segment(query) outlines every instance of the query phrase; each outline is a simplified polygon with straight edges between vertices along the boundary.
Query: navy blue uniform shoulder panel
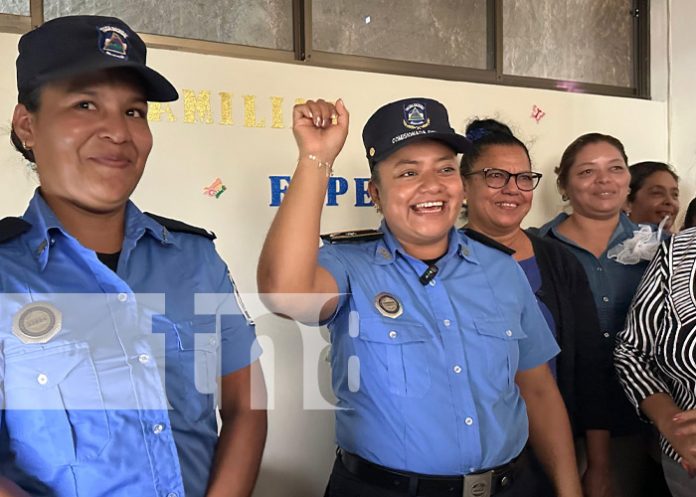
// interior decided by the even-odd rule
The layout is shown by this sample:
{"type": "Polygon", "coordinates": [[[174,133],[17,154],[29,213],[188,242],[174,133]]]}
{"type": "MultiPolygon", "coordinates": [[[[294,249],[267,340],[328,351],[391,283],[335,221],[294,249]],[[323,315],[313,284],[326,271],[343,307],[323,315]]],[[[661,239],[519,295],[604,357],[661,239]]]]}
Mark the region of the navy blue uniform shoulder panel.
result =
{"type": "Polygon", "coordinates": [[[331,233],[321,235],[321,238],[324,242],[332,244],[343,243],[350,243],[363,242],[381,239],[385,234],[379,230],[367,229],[365,230],[357,230],[331,233]]]}
{"type": "Polygon", "coordinates": [[[154,220],[171,232],[180,232],[198,235],[209,239],[210,240],[215,240],[216,236],[213,232],[197,227],[189,225],[180,221],[160,216],[147,212],[143,213],[154,220]]]}
{"type": "Polygon", "coordinates": [[[6,217],[0,221],[0,243],[10,240],[30,230],[32,225],[21,218],[15,217],[6,217]]]}
{"type": "Polygon", "coordinates": [[[509,255],[513,255],[516,251],[477,231],[473,230],[469,228],[462,228],[461,230],[465,235],[471,239],[490,247],[494,248],[503,252],[509,255]]]}

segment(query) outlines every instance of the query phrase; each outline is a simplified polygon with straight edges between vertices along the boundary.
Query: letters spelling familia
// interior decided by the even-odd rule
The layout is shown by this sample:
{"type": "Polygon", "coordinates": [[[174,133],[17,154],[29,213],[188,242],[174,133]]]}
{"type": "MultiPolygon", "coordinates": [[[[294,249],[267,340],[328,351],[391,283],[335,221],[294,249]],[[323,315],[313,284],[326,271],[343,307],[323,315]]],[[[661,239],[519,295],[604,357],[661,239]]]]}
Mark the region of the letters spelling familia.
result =
{"type": "Polygon", "coordinates": [[[259,98],[255,95],[241,95],[237,99],[233,93],[221,91],[215,95],[209,90],[196,91],[191,89],[182,89],[180,101],[170,103],[150,102],[148,109],[148,122],[166,122],[173,123],[182,119],[183,123],[232,126],[240,124],[248,128],[262,128],[285,129],[291,127],[292,105],[304,103],[306,99],[297,98],[293,101],[286,101],[284,97],[274,96],[259,98]],[[285,120],[286,114],[288,119],[286,124],[285,120]]]}

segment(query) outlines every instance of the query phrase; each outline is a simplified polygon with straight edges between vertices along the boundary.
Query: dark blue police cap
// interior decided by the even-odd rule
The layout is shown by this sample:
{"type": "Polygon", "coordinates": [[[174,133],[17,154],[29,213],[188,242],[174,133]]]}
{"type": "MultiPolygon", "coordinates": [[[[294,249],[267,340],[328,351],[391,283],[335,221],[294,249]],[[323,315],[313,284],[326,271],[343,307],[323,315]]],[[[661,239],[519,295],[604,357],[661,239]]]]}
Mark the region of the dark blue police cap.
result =
{"type": "Polygon", "coordinates": [[[466,137],[457,133],[450,125],[447,110],[440,102],[428,98],[414,97],[393,102],[385,105],[376,111],[370,118],[363,129],[362,137],[371,171],[377,163],[386,158],[400,148],[413,142],[413,140],[425,138],[441,141],[452,148],[456,153],[464,153],[470,148],[470,142],[466,137]]]}
{"type": "Polygon", "coordinates": [[[19,42],[19,54],[16,61],[18,92],[22,96],[46,83],[82,74],[113,68],[127,68],[138,74],[144,85],[147,101],[172,101],[178,99],[178,93],[169,81],[157,72],[146,66],[146,47],[143,41],[129,26],[119,19],[113,17],[93,16],[67,16],[51,20],[22,36],[19,42]]]}

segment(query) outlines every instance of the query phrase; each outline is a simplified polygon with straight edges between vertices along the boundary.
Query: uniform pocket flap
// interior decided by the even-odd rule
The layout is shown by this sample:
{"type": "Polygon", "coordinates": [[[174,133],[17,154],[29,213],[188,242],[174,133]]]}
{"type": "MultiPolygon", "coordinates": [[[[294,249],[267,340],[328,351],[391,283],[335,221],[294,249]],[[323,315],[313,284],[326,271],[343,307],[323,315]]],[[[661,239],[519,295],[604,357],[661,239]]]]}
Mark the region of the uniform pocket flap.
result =
{"type": "Polygon", "coordinates": [[[191,319],[174,323],[174,327],[177,337],[178,343],[180,350],[201,350],[209,352],[214,352],[217,348],[218,339],[216,336],[216,320],[214,316],[196,316],[191,319]]]}
{"type": "MultiPolygon", "coordinates": [[[[72,372],[79,369],[83,369],[85,364],[92,364],[88,345],[84,343],[72,343],[54,347],[38,349],[27,353],[15,354],[6,356],[5,384],[6,389],[14,387],[29,388],[42,388],[59,385],[72,372]]],[[[93,371],[90,366],[89,373],[93,375],[93,371]]]]}
{"type": "Polygon", "coordinates": [[[474,322],[476,329],[479,334],[503,339],[508,340],[519,340],[527,337],[518,324],[511,324],[511,321],[503,318],[476,318],[474,322]]]}
{"type": "Polygon", "coordinates": [[[400,344],[430,341],[432,338],[427,329],[420,323],[413,321],[396,319],[387,321],[380,318],[366,318],[360,320],[358,337],[364,341],[391,344],[400,344]]]}

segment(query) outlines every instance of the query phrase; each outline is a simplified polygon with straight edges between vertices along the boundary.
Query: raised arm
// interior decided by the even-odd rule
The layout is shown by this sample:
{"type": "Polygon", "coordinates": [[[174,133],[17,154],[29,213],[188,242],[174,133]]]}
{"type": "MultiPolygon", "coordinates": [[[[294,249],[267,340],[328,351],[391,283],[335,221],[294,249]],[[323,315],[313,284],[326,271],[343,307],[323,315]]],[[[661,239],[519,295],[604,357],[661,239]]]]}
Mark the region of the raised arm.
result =
{"type": "Polygon", "coordinates": [[[299,159],[291,182],[268,233],[260,257],[257,274],[258,288],[262,299],[270,310],[303,321],[309,322],[327,318],[334,312],[338,303],[338,287],[332,275],[318,265],[318,250],[321,212],[327,188],[329,172],[345,141],[348,130],[349,115],[342,101],[338,100],[335,105],[320,99],[295,106],[293,112],[293,131],[298,147],[299,159]]]}

